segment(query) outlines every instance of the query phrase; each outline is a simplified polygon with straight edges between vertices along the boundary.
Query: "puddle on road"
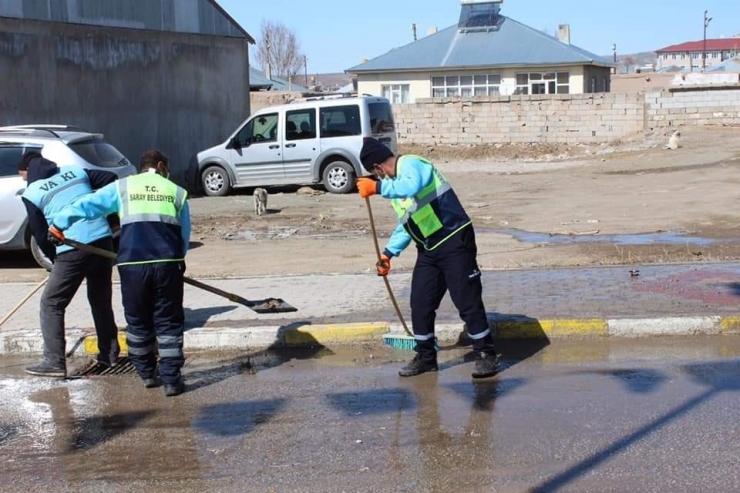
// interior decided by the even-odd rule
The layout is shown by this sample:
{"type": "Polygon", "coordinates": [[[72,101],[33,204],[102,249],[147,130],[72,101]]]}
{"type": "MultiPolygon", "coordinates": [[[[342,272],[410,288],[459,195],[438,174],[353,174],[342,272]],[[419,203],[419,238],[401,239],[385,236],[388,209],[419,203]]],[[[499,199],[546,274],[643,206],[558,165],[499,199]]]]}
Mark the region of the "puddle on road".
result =
{"type": "Polygon", "coordinates": [[[625,234],[603,235],[598,234],[586,235],[552,234],[526,231],[513,228],[488,230],[491,232],[509,235],[521,242],[533,244],[540,243],[562,244],[577,243],[610,243],[620,245],[648,245],[652,244],[679,245],[690,243],[694,245],[707,246],[721,241],[728,242],[739,242],[738,238],[721,240],[688,235],[678,232],[663,232],[636,234],[625,234]]]}

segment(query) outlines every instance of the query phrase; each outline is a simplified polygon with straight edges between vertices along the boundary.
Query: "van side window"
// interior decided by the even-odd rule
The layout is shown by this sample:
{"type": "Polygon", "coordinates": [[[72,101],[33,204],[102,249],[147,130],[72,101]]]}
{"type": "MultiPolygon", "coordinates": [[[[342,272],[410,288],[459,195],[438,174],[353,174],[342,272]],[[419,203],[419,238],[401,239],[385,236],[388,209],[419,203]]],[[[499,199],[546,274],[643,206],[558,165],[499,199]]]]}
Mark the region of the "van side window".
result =
{"type": "Polygon", "coordinates": [[[238,139],[241,145],[244,146],[266,142],[273,142],[277,141],[278,123],[278,113],[261,115],[251,120],[242,128],[238,134],[238,139]]]}
{"type": "Polygon", "coordinates": [[[316,109],[305,109],[303,110],[286,111],[286,140],[291,141],[296,140],[313,139],[317,137],[316,128],[316,109]]]}
{"type": "Polygon", "coordinates": [[[339,106],[320,108],[321,138],[326,138],[350,136],[361,135],[361,130],[360,111],[358,105],[349,105],[345,106],[339,106]]]}

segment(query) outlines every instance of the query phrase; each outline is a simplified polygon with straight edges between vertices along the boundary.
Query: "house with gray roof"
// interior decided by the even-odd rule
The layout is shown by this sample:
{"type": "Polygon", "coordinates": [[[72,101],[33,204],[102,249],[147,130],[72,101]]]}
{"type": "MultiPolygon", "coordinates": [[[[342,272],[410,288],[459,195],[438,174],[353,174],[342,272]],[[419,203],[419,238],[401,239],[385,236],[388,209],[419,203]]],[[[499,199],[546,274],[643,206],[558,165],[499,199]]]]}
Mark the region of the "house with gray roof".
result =
{"type": "Polygon", "coordinates": [[[358,78],[358,92],[383,96],[395,103],[411,103],[422,98],[462,97],[531,94],[567,94],[609,92],[611,71],[615,65],[606,59],[570,44],[570,27],[562,24],[556,38],[501,14],[502,0],[461,0],[461,14],[458,24],[429,35],[407,45],[395,49],[347,70],[358,78]]]}
{"type": "Polygon", "coordinates": [[[283,91],[306,92],[309,90],[301,85],[297,84],[285,79],[274,76],[269,77],[262,71],[250,65],[250,91],[283,91]]]}

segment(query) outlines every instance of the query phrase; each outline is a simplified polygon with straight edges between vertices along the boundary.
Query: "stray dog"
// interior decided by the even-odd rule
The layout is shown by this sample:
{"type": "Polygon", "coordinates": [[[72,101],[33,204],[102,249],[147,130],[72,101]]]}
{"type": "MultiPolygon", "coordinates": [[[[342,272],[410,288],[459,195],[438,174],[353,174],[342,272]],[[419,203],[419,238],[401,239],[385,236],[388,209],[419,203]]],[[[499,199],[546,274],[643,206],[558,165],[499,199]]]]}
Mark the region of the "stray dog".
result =
{"type": "Polygon", "coordinates": [[[663,148],[673,150],[677,149],[681,146],[680,141],[681,135],[680,131],[675,131],[670,137],[668,145],[663,148]]]}
{"type": "Polygon", "coordinates": [[[255,188],[253,195],[254,203],[254,212],[259,216],[266,213],[268,200],[268,192],[263,188],[255,188]]]}

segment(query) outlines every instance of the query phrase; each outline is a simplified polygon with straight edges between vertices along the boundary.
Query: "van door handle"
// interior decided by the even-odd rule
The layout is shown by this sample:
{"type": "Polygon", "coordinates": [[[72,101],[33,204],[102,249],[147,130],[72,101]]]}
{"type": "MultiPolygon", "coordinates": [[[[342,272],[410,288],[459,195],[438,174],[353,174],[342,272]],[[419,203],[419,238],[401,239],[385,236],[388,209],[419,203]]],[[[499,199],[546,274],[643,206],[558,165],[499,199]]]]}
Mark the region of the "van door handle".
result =
{"type": "Polygon", "coordinates": [[[269,149],[278,149],[281,147],[278,145],[271,145],[270,144],[269,149]]]}
{"type": "Polygon", "coordinates": [[[296,146],[296,144],[287,144],[286,147],[289,148],[295,148],[296,146]]]}
{"type": "Polygon", "coordinates": [[[22,196],[25,191],[25,189],[21,189],[19,190],[14,194],[17,196],[22,196]]]}

